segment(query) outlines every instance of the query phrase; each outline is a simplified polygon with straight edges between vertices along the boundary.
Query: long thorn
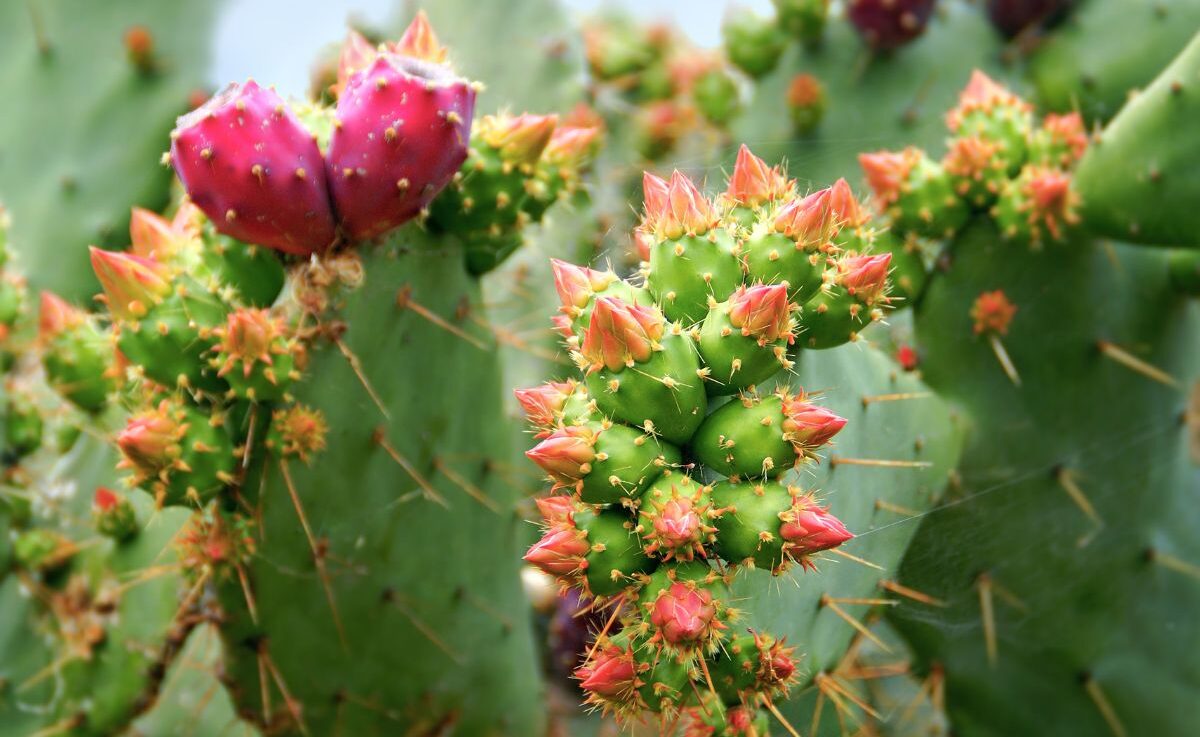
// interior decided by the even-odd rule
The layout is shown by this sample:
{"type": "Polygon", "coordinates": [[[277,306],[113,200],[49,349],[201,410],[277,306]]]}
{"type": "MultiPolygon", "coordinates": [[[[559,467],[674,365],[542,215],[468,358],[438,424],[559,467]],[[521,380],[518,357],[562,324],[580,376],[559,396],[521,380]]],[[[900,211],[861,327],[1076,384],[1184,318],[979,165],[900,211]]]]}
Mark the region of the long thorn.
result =
{"type": "Polygon", "coordinates": [[[391,602],[410,622],[416,629],[439,649],[456,663],[460,665],[464,664],[463,658],[456,652],[426,623],[418,617],[403,601],[396,597],[392,597],[391,602]]]}
{"type": "Polygon", "coordinates": [[[835,455],[831,455],[829,461],[831,468],[835,468],[840,465],[850,465],[870,467],[897,468],[927,468],[933,466],[932,462],[924,461],[891,460],[885,459],[871,459],[849,458],[835,455]]]}
{"type": "Polygon", "coordinates": [[[762,703],[792,737],[801,737],[799,733],[790,723],[777,708],[774,704],[765,694],[761,694],[760,697],[762,703]]]}
{"type": "Polygon", "coordinates": [[[989,335],[989,342],[994,353],[1002,368],[1006,375],[1015,386],[1021,386],[1021,380],[1014,363],[997,334],[993,333],[989,335]]]}
{"type": "Polygon", "coordinates": [[[318,577],[321,582],[328,603],[343,652],[349,652],[348,644],[338,607],[333,593],[331,579],[325,564],[324,556],[318,552],[318,547],[297,492],[293,483],[286,460],[281,458],[279,462],[282,475],[287,489],[310,547],[318,577]]]}
{"type": "Polygon", "coordinates": [[[1111,703],[1107,698],[1099,684],[1095,679],[1089,675],[1084,678],[1084,688],[1100,712],[1102,717],[1115,737],[1127,737],[1127,732],[1111,703]]]}
{"type": "Polygon", "coordinates": [[[1200,566],[1154,549],[1147,550],[1147,558],[1153,563],[1159,564],[1168,569],[1200,580],[1200,566]]]}
{"type": "Polygon", "coordinates": [[[1103,355],[1133,371],[1172,388],[1179,388],[1179,382],[1168,373],[1138,358],[1122,348],[1106,340],[1097,340],[1097,346],[1103,355]]]}
{"type": "Polygon", "coordinates": [[[834,601],[827,595],[823,595],[820,601],[820,605],[828,608],[838,616],[850,625],[864,637],[868,639],[886,652],[891,653],[893,649],[880,639],[856,618],[844,610],[834,601]]]}
{"type": "Polygon", "coordinates": [[[978,591],[987,657],[990,666],[994,668],[997,660],[997,647],[993,600],[993,593],[991,577],[986,573],[981,573],[978,578],[976,584],[978,591]]]}
{"type": "Polygon", "coordinates": [[[833,688],[873,718],[877,720],[881,718],[879,713],[855,694],[846,686],[838,681],[836,677],[830,675],[826,677],[831,688],[833,688]]]}
{"type": "Polygon", "coordinates": [[[385,451],[418,485],[428,500],[432,501],[447,509],[451,507],[423,475],[419,473],[410,461],[396,450],[388,441],[382,427],[376,430],[374,436],[375,442],[382,447],[385,451]]]}
{"type": "Polygon", "coordinates": [[[436,326],[467,342],[482,351],[490,351],[489,346],[482,341],[413,300],[411,294],[411,287],[406,286],[397,293],[396,304],[398,309],[409,309],[436,326]]]}
{"type": "Polygon", "coordinates": [[[946,602],[919,591],[890,580],[884,579],[878,582],[880,588],[924,604],[940,607],[947,607],[946,602]]]}
{"type": "Polygon", "coordinates": [[[286,707],[296,721],[301,733],[307,736],[309,733],[301,711],[296,702],[291,695],[282,676],[268,653],[264,648],[260,653],[275,684],[284,698],[286,707]]]}
{"type": "Polygon", "coordinates": [[[923,399],[932,396],[931,392],[900,392],[898,393],[889,393],[863,396],[861,400],[864,408],[873,403],[910,400],[915,399],[923,399]]]}
{"type": "Polygon", "coordinates": [[[440,458],[434,458],[434,467],[471,497],[496,514],[500,513],[499,507],[484,491],[461,475],[440,458]]]}
{"type": "Polygon", "coordinates": [[[881,571],[885,571],[884,567],[862,558],[849,553],[839,548],[832,548],[825,552],[828,552],[840,556],[865,566],[881,571]]]}
{"type": "Polygon", "coordinates": [[[360,360],[341,339],[337,338],[335,342],[341,352],[348,362],[360,383],[384,418],[390,420],[390,414],[363,371],[360,360]]]}

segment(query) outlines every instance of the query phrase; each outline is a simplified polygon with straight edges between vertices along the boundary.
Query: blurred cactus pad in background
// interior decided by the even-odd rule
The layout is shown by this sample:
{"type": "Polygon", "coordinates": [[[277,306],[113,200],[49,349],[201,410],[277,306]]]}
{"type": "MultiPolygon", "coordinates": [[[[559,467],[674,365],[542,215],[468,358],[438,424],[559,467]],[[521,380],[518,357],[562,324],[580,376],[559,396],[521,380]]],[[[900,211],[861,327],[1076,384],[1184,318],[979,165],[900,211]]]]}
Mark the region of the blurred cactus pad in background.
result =
{"type": "Polygon", "coordinates": [[[0,134],[0,737],[358,735],[783,737],[1194,735],[1200,727],[1200,246],[1199,233],[1200,3],[1182,0],[761,0],[748,5],[441,1],[312,6],[265,1],[25,0],[0,5],[0,89],[9,101],[0,134]],[[241,44],[251,19],[279,24],[241,44]]]}

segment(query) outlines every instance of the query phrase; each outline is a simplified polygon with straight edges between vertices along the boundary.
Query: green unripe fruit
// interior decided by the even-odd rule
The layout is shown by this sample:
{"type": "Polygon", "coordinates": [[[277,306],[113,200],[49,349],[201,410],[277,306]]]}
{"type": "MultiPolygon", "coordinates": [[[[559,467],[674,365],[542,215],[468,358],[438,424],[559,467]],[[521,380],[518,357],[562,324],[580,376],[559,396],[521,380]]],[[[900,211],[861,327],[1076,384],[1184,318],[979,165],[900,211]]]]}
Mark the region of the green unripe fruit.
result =
{"type": "Polygon", "coordinates": [[[811,252],[799,246],[790,238],[780,233],[755,233],[744,243],[744,254],[748,280],[752,283],[774,284],[786,282],[789,288],[789,300],[802,304],[819,291],[826,266],[825,254],[815,251],[811,252]]]}
{"type": "Polygon", "coordinates": [[[715,507],[725,512],[713,522],[717,529],[716,552],[724,559],[733,563],[749,561],[757,568],[773,572],[781,570],[789,562],[785,552],[785,542],[780,534],[782,520],[780,515],[788,510],[792,502],[792,495],[788,488],[777,482],[754,483],[723,481],[713,486],[712,496],[715,507]]]}
{"type": "MultiPolygon", "coordinates": [[[[769,334],[750,332],[750,322],[738,327],[731,318],[731,312],[745,296],[771,289],[761,286],[739,291],[732,300],[713,306],[700,328],[698,345],[701,358],[709,372],[705,386],[710,395],[732,394],[763,382],[791,363],[787,358],[787,347],[791,336],[786,294],[782,285],[777,285],[780,298],[776,318],[780,323],[771,332],[779,332],[778,328],[783,328],[786,336],[768,341],[769,334]]],[[[754,309],[763,310],[770,309],[761,306],[754,309]]]]}
{"type": "Polygon", "coordinates": [[[676,447],[653,436],[622,424],[612,424],[598,431],[594,448],[596,458],[591,464],[591,471],[583,477],[580,489],[580,499],[587,504],[613,504],[638,497],[666,468],[678,466],[681,462],[680,451],[676,447]]]}
{"type": "Polygon", "coordinates": [[[805,347],[813,349],[833,348],[856,340],[860,332],[881,316],[877,310],[870,308],[859,301],[843,287],[836,285],[827,285],[802,307],[799,320],[800,329],[798,342],[805,347]]]}
{"type": "Polygon", "coordinates": [[[821,39],[829,13],[829,0],[772,0],[775,7],[779,26],[795,39],[808,43],[813,43],[821,39]]]}
{"type": "Polygon", "coordinates": [[[86,412],[98,413],[107,406],[108,397],[118,388],[113,373],[115,358],[109,336],[98,328],[88,319],[55,334],[47,341],[42,359],[48,383],[65,398],[86,412]]]}
{"type": "Polygon", "coordinates": [[[587,565],[584,574],[588,589],[593,595],[602,597],[618,595],[627,587],[635,584],[637,576],[654,570],[658,563],[645,554],[628,515],[618,509],[610,509],[597,512],[578,512],[575,517],[576,525],[587,534],[587,542],[592,548],[585,558],[587,565]]]}
{"type": "Polygon", "coordinates": [[[11,278],[0,278],[0,324],[7,326],[12,326],[20,315],[23,299],[23,288],[11,278]]]}
{"type": "Polygon", "coordinates": [[[772,19],[762,17],[746,9],[736,9],[728,16],[723,29],[725,50],[730,62],[754,79],[762,78],[776,67],[786,44],[786,36],[772,19]]]}
{"type": "Polygon", "coordinates": [[[703,73],[697,78],[691,91],[693,100],[701,114],[707,121],[718,127],[726,127],[740,111],[739,91],[736,81],[722,69],[714,68],[703,73]]]}
{"type": "Polygon", "coordinates": [[[655,481],[641,496],[638,506],[638,524],[636,530],[642,539],[645,551],[662,559],[688,561],[697,556],[704,556],[704,546],[712,542],[715,530],[710,523],[713,512],[708,488],[684,474],[668,470],[655,481]]]}
{"type": "Polygon", "coordinates": [[[60,569],[73,557],[77,550],[73,542],[60,534],[43,529],[31,529],[20,534],[13,542],[13,556],[18,565],[28,570],[49,574],[60,569]]]}
{"type": "Polygon", "coordinates": [[[586,376],[588,392],[601,412],[638,427],[644,427],[648,421],[654,430],[669,442],[679,445],[686,443],[704,418],[707,406],[704,382],[698,374],[700,362],[691,338],[673,331],[662,338],[660,350],[654,351],[648,360],[614,371],[602,366],[586,376]]]}
{"type": "Polygon", "coordinates": [[[37,407],[27,400],[20,398],[11,398],[8,404],[6,414],[5,439],[5,454],[7,462],[14,462],[36,451],[42,445],[44,423],[37,407]]]}
{"type": "Polygon", "coordinates": [[[717,473],[740,478],[773,478],[789,470],[797,463],[798,451],[787,438],[784,423],[783,401],[779,395],[770,395],[762,398],[750,397],[735,398],[709,415],[697,430],[691,442],[691,449],[697,460],[717,473]]]}
{"type": "Polygon", "coordinates": [[[184,289],[175,291],[149,309],[143,317],[135,322],[122,323],[117,346],[131,362],[141,367],[148,377],[165,386],[173,388],[181,384],[198,389],[223,393],[225,385],[210,368],[206,355],[217,342],[213,330],[225,321],[226,307],[221,301],[189,280],[184,280],[184,289]]]}
{"type": "Polygon", "coordinates": [[[681,321],[688,325],[700,322],[708,312],[710,299],[718,302],[725,301],[744,280],[736,239],[726,230],[717,228],[702,236],[685,236],[675,239],[663,239],[652,246],[647,285],[669,321],[681,321]]]}
{"type": "Polygon", "coordinates": [[[638,75],[635,96],[639,101],[652,101],[670,99],[675,93],[675,87],[669,67],[665,62],[660,60],[650,65],[638,75]]]}
{"type": "MultiPolygon", "coordinates": [[[[256,307],[268,307],[274,303],[283,287],[286,275],[282,262],[271,250],[242,242],[214,232],[205,232],[204,245],[201,257],[204,265],[223,286],[231,287],[245,304],[256,307]]],[[[205,231],[212,230],[210,225],[205,231]]]]}
{"type": "Polygon", "coordinates": [[[1193,249],[1177,249],[1171,251],[1167,259],[1171,287],[1182,293],[1194,296],[1200,296],[1200,251],[1193,249]]]}

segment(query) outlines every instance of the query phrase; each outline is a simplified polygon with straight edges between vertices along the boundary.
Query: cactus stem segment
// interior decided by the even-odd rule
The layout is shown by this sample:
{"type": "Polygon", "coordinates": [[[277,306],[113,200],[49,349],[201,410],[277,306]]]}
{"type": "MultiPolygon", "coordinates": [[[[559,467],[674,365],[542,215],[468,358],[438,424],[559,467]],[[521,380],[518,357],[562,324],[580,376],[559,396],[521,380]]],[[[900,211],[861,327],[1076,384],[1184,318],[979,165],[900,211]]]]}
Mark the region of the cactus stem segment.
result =
{"type": "Polygon", "coordinates": [[[282,476],[301,525],[309,544],[318,576],[324,590],[342,649],[348,653],[348,645],[342,621],[332,588],[331,579],[328,571],[324,551],[325,545],[319,545],[313,534],[298,493],[293,482],[286,460],[280,459],[279,464],[282,476]]]}
{"type": "Polygon", "coordinates": [[[387,598],[388,603],[394,607],[409,620],[415,629],[457,664],[461,665],[465,662],[462,656],[448,645],[442,637],[427,623],[414,612],[407,602],[393,592],[389,592],[387,598]]]}

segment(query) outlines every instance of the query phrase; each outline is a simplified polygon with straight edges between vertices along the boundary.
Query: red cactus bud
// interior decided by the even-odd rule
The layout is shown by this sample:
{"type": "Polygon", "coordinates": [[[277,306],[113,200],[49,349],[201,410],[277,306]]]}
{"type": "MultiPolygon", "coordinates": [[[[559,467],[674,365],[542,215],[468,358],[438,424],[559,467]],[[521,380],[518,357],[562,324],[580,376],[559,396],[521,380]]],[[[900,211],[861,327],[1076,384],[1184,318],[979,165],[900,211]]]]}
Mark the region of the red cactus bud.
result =
{"type": "Polygon", "coordinates": [[[635,249],[640,259],[647,262],[651,259],[651,249],[654,243],[654,238],[652,234],[641,228],[637,228],[633,230],[631,238],[635,249]]]}
{"type": "Polygon", "coordinates": [[[860,165],[864,172],[866,179],[881,207],[891,204],[898,198],[913,168],[921,158],[920,149],[909,147],[900,152],[881,151],[860,154],[858,158],[860,165]]]}
{"type": "Polygon", "coordinates": [[[817,78],[810,74],[798,74],[790,81],[786,95],[788,104],[794,107],[807,107],[821,103],[824,97],[824,87],[817,78]]]}
{"type": "Polygon", "coordinates": [[[946,122],[952,132],[957,132],[965,116],[976,111],[989,112],[998,107],[1009,107],[1021,112],[1027,112],[1032,109],[1029,104],[976,68],[967,85],[960,94],[958,105],[947,113],[946,122]]]}
{"type": "Polygon", "coordinates": [[[976,299],[971,308],[970,315],[974,322],[974,331],[976,335],[989,334],[1007,335],[1010,324],[1018,309],[1007,297],[1001,289],[990,292],[984,292],[976,299]]]}
{"type": "Polygon", "coordinates": [[[597,302],[593,311],[588,329],[584,337],[581,352],[585,359],[591,364],[589,371],[598,370],[602,365],[613,371],[649,359],[664,331],[665,320],[657,307],[631,304],[617,297],[602,297],[597,302]]]}
{"type": "Polygon", "coordinates": [[[844,178],[839,178],[830,189],[829,206],[833,213],[837,223],[841,226],[856,228],[864,224],[869,218],[869,214],[865,212],[849,184],[844,178]]]}
{"type": "Polygon", "coordinates": [[[91,246],[90,251],[93,269],[103,289],[111,313],[118,319],[135,319],[144,315],[148,309],[156,304],[172,290],[169,283],[170,273],[168,267],[152,259],[125,253],[107,251],[91,246]]]}
{"type": "Polygon", "coordinates": [[[353,74],[368,67],[378,55],[378,51],[368,40],[355,30],[350,29],[340,51],[337,73],[337,80],[332,89],[335,96],[340,96],[345,87],[348,80],[353,74]]]}
{"type": "Polygon", "coordinates": [[[574,331],[572,322],[570,317],[563,314],[551,316],[552,330],[556,332],[561,336],[565,338],[570,339],[574,337],[574,331]]]}
{"type": "Polygon", "coordinates": [[[585,569],[587,565],[585,557],[591,550],[586,538],[586,533],[572,526],[556,525],[547,529],[543,537],[528,550],[523,559],[532,565],[536,566],[548,574],[558,577],[568,577],[585,569]]]}
{"type": "Polygon", "coordinates": [[[905,371],[913,371],[918,367],[920,360],[919,353],[911,346],[905,344],[898,347],[895,354],[895,359],[905,371]]]}
{"type": "Polygon", "coordinates": [[[711,592],[699,587],[680,582],[674,582],[666,589],[660,592],[651,609],[651,622],[659,631],[666,642],[675,645],[693,645],[703,640],[712,632],[716,611],[711,592]]]}
{"type": "Polygon", "coordinates": [[[809,402],[802,392],[797,396],[783,395],[782,409],[784,416],[782,427],[790,442],[805,451],[812,451],[828,443],[845,425],[847,421],[826,408],[809,402]]]}
{"type": "Polygon", "coordinates": [[[668,183],[663,179],[649,172],[643,172],[643,194],[644,220],[648,223],[660,213],[665,212],[668,207],[668,183]]]}
{"type": "Polygon", "coordinates": [[[788,301],[786,284],[776,284],[774,285],[758,285],[750,287],[739,287],[731,297],[729,319],[734,326],[740,328],[743,336],[756,337],[765,344],[776,341],[785,337],[791,340],[792,336],[789,316],[792,308],[788,301]]]}
{"type": "Polygon", "coordinates": [[[818,248],[826,243],[836,234],[838,225],[831,203],[831,188],[826,188],[812,193],[803,198],[790,201],[780,209],[773,222],[773,229],[796,241],[800,245],[809,249],[818,248]]]}
{"type": "Polygon", "coordinates": [[[652,196],[648,176],[644,181],[646,211],[645,226],[664,238],[677,238],[687,234],[702,235],[715,225],[717,218],[712,204],[685,175],[676,170],[671,177],[664,197],[657,189],[657,183],[651,184],[655,189],[652,196]]]}
{"type": "Polygon", "coordinates": [[[504,160],[511,163],[532,165],[538,161],[549,142],[557,125],[557,115],[537,115],[526,113],[518,116],[503,115],[483,117],[479,125],[479,136],[490,146],[497,149],[504,160]]]}
{"type": "Polygon", "coordinates": [[[980,177],[989,170],[997,167],[996,156],[1000,149],[1000,145],[977,136],[965,136],[952,139],[943,162],[946,171],[955,176],[971,179],[980,177]]]}
{"type": "Polygon", "coordinates": [[[529,422],[539,428],[551,427],[555,424],[564,404],[576,388],[573,382],[548,382],[540,386],[526,389],[514,389],[514,395],[522,407],[529,422]]]}
{"type": "Polygon", "coordinates": [[[837,547],[853,537],[840,520],[821,507],[809,496],[797,496],[793,501],[792,507],[781,515],[780,537],[785,541],[785,553],[797,560],[801,560],[806,556],[825,550],[837,547]]]}
{"type": "Polygon", "coordinates": [[[779,167],[770,167],[761,159],[754,155],[746,145],[742,144],[739,150],[733,172],[729,179],[725,197],[735,204],[746,207],[756,207],[764,203],[782,199],[792,192],[794,183],[785,177],[779,167]]]}
{"type": "Polygon", "coordinates": [[[127,55],[132,65],[143,73],[153,71],[154,67],[154,39],[149,29],[141,25],[136,25],[128,28],[124,36],[124,43],[127,55]]]}
{"type": "Polygon", "coordinates": [[[285,456],[295,456],[305,462],[325,448],[328,426],[324,417],[320,411],[301,404],[294,404],[284,409],[276,410],[272,416],[269,440],[275,446],[275,450],[285,456]]]}
{"type": "Polygon", "coordinates": [[[655,538],[664,547],[672,549],[682,548],[691,544],[697,538],[702,526],[702,521],[691,499],[685,498],[675,498],[669,500],[658,508],[653,522],[655,538]]]}
{"type": "Polygon", "coordinates": [[[124,428],[117,436],[116,443],[123,456],[120,467],[133,469],[143,477],[153,476],[169,466],[181,453],[180,441],[186,432],[188,426],[181,423],[171,414],[169,401],[163,400],[158,406],[132,415],[124,428]]]}
{"type": "Polygon", "coordinates": [[[603,116],[585,102],[578,102],[560,121],[562,126],[594,129],[603,134],[606,125],[603,116]]]}
{"type": "Polygon", "coordinates": [[[749,707],[743,706],[730,707],[726,714],[726,725],[725,734],[729,737],[750,737],[756,733],[754,724],[756,717],[755,711],[749,707]]]}
{"type": "Polygon", "coordinates": [[[544,158],[547,163],[570,171],[576,171],[583,167],[595,154],[601,129],[597,128],[560,125],[554,131],[544,151],[544,158]]]}
{"type": "Polygon", "coordinates": [[[573,525],[574,503],[569,496],[557,495],[534,499],[545,522],[550,526],[573,525]]]}
{"type": "Polygon", "coordinates": [[[38,338],[44,342],[49,340],[61,333],[82,323],[86,318],[85,313],[51,292],[43,290],[40,295],[39,324],[38,338]]]}
{"type": "Polygon", "coordinates": [[[569,311],[573,308],[583,308],[597,292],[604,291],[612,282],[617,280],[616,274],[610,271],[599,271],[576,265],[557,259],[550,259],[554,278],[555,288],[560,298],[562,307],[569,311]]]}
{"type": "Polygon", "coordinates": [[[873,303],[885,292],[892,253],[847,257],[840,262],[839,283],[854,296],[867,303],[873,303]]]}
{"type": "Polygon", "coordinates": [[[424,10],[419,10],[416,15],[399,40],[391,45],[391,50],[396,53],[413,57],[438,64],[446,63],[447,50],[441,46],[424,10]]]}
{"type": "Polygon", "coordinates": [[[94,493],[93,504],[94,508],[101,512],[106,512],[112,510],[120,503],[121,499],[114,491],[105,487],[98,487],[94,493]]]}
{"type": "Polygon", "coordinates": [[[575,677],[581,682],[580,687],[604,701],[623,704],[632,700],[639,684],[636,675],[636,667],[632,648],[622,648],[615,645],[610,645],[597,650],[589,662],[575,671],[575,677]]]}
{"type": "Polygon", "coordinates": [[[556,482],[556,486],[573,486],[591,471],[591,464],[595,457],[594,447],[595,433],[584,426],[569,426],[560,428],[548,436],[533,448],[526,452],[526,456],[550,475],[556,482]]]}

